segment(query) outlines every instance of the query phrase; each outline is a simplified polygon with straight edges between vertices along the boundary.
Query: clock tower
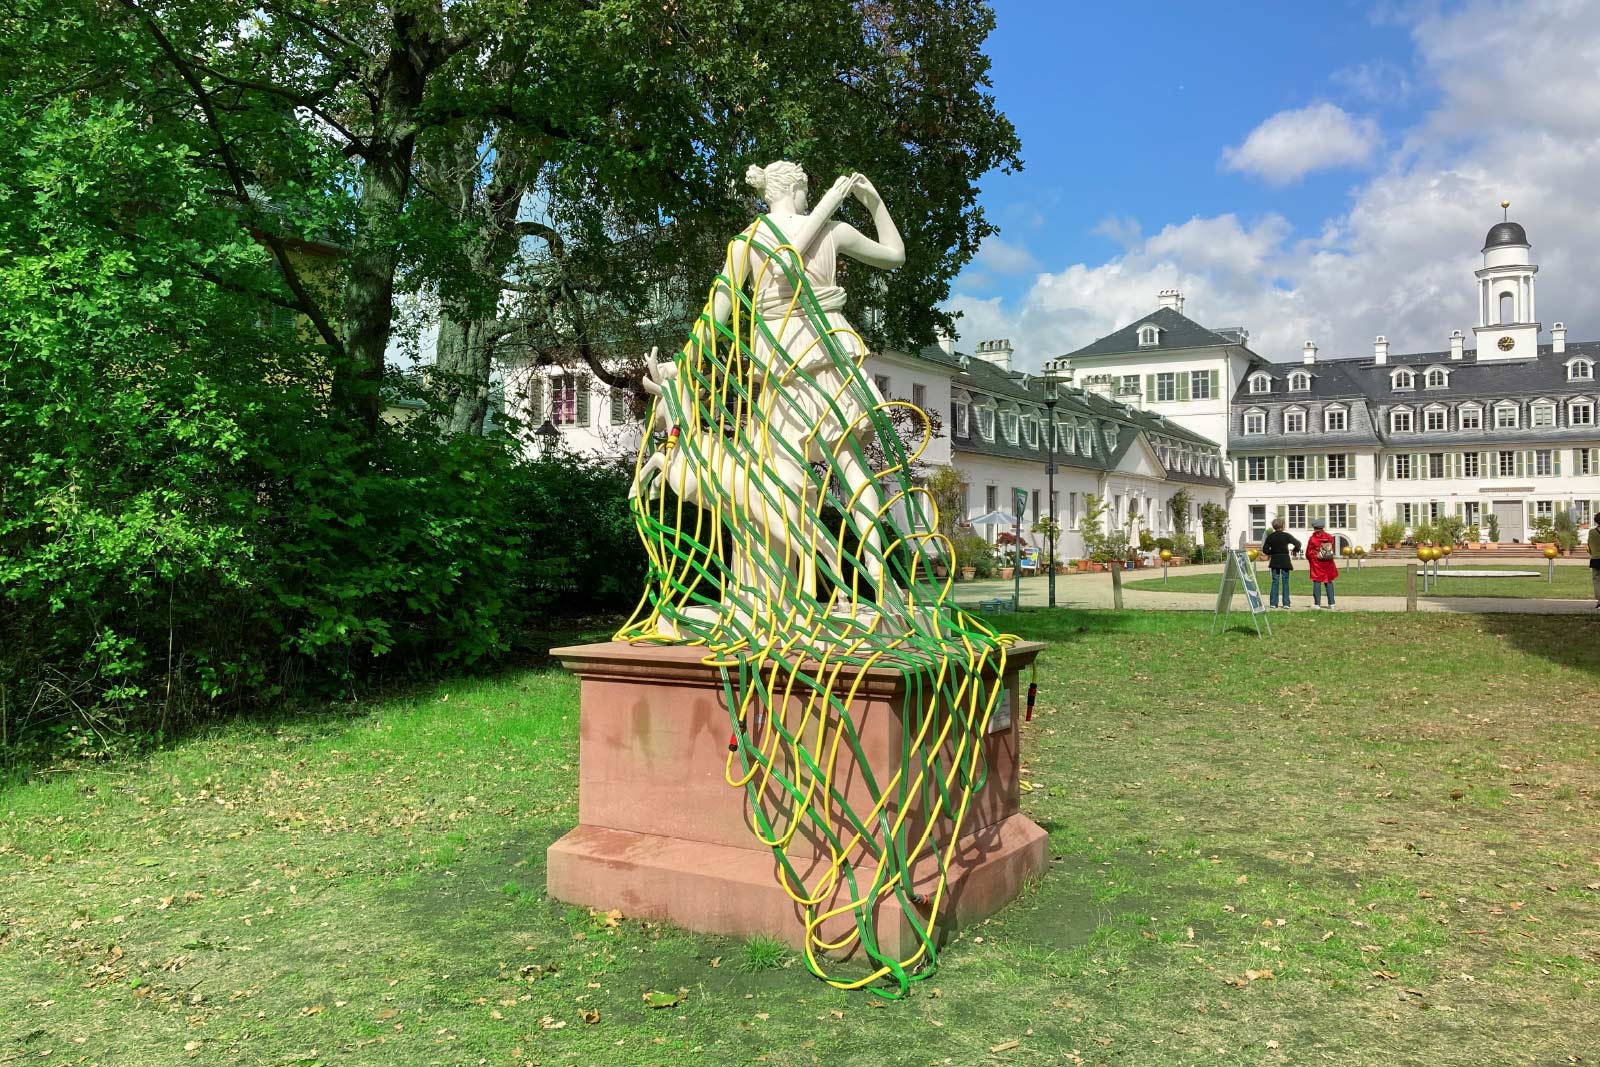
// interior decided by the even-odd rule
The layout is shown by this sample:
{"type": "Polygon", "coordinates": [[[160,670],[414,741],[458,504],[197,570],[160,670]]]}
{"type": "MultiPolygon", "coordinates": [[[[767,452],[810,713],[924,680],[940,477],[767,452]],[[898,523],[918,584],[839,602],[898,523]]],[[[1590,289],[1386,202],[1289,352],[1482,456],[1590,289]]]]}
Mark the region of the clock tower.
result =
{"type": "MultiPolygon", "coordinates": [[[[1475,272],[1478,283],[1478,324],[1475,329],[1477,362],[1531,359],[1536,357],[1540,326],[1535,316],[1534,279],[1539,267],[1531,262],[1531,247],[1523,226],[1507,219],[1488,230],[1483,249],[1483,267],[1475,272]]],[[[1502,208],[1509,208],[1509,202],[1502,201],[1502,208]]]]}

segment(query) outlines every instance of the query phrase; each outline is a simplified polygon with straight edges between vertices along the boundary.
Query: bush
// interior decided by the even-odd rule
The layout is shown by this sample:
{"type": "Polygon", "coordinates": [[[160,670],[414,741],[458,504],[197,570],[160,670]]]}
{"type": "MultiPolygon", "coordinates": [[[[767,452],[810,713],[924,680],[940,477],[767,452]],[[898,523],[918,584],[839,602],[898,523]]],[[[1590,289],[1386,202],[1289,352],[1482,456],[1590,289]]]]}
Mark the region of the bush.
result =
{"type": "Polygon", "coordinates": [[[1565,552],[1573,551],[1580,543],[1576,524],[1570,510],[1564,509],[1555,513],[1553,529],[1556,544],[1565,552]]]}
{"type": "Polygon", "coordinates": [[[1378,529],[1378,539],[1380,543],[1388,545],[1399,545],[1405,540],[1406,528],[1404,523],[1397,519],[1380,523],[1378,529]]]}
{"type": "Polygon", "coordinates": [[[993,550],[985,540],[975,534],[969,533],[957,536],[953,541],[952,545],[958,568],[973,567],[979,576],[987,577],[993,570],[993,550]]]}

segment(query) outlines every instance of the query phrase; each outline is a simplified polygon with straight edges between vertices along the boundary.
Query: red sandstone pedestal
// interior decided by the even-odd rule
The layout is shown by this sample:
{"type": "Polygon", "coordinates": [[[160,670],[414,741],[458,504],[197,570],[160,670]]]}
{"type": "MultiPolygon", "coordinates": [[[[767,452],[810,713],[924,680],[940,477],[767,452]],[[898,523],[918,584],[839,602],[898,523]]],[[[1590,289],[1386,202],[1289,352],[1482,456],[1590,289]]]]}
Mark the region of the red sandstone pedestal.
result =
{"type": "MultiPolygon", "coordinates": [[[[725,782],[730,726],[720,671],[702,664],[705,648],[634,645],[618,642],[555,649],[551,654],[581,678],[579,825],[548,849],[548,891],[558,899],[705,932],[737,936],[770,935],[801,948],[805,935],[801,909],[782,887],[777,859],[752,833],[748,791],[725,782]]],[[[1046,865],[1046,833],[1019,811],[1019,672],[1030,664],[1044,645],[1028,641],[1009,648],[1002,695],[984,743],[988,782],[972,798],[951,864],[938,926],[953,929],[997,911],[1046,865]]],[[[900,767],[905,680],[897,669],[871,668],[848,706],[866,762],[880,785],[900,767]]],[[[876,934],[884,949],[902,954],[916,943],[898,902],[892,894],[875,905],[876,934]]],[[[786,850],[793,867],[810,884],[827,862],[828,850],[805,823],[786,850]]],[[[870,792],[848,746],[842,746],[834,783],[858,813],[871,810],[870,792]]],[[[930,847],[912,869],[917,892],[930,892],[938,876],[930,847]]],[[[774,789],[762,797],[762,811],[782,824],[791,802],[774,789]]],[[[853,924],[843,915],[823,928],[824,936],[841,936],[853,924]]],[[[948,820],[942,820],[931,841],[937,847],[949,844],[948,820]]],[[[875,871],[858,866],[857,884],[865,894],[875,871]]],[[[846,690],[857,676],[853,668],[842,673],[840,691],[846,690]]],[[[920,830],[921,812],[912,812],[907,822],[920,830]]]]}

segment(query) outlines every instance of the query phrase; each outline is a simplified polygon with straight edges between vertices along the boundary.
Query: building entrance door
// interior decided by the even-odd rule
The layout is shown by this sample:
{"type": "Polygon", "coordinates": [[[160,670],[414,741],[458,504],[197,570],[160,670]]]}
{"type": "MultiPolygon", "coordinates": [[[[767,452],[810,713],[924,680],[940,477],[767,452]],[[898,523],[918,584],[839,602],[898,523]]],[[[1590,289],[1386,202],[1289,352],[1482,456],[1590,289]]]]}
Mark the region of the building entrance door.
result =
{"type": "Polygon", "coordinates": [[[1521,500],[1496,500],[1492,502],[1493,513],[1498,521],[1500,542],[1524,541],[1526,536],[1525,523],[1525,510],[1521,500]]]}

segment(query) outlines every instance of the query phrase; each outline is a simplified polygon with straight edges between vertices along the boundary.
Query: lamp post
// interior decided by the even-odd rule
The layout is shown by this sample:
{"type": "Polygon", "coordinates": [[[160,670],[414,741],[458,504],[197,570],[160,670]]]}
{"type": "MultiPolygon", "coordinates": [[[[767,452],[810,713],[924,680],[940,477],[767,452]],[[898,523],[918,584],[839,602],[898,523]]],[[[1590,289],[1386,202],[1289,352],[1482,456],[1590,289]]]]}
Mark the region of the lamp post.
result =
{"type": "Polygon", "coordinates": [[[1054,489],[1056,442],[1057,433],[1054,418],[1054,411],[1059,399],[1056,392],[1058,380],[1054,373],[1046,373],[1042,379],[1045,389],[1044,405],[1047,412],[1048,457],[1047,464],[1047,508],[1049,512],[1049,521],[1046,527],[1046,534],[1048,542],[1048,606],[1053,609],[1056,605],[1056,560],[1058,520],[1054,489]]]}
{"type": "Polygon", "coordinates": [[[559,432],[550,419],[546,418],[534,432],[537,439],[540,458],[547,458],[552,454],[559,439],[559,432]]]}

